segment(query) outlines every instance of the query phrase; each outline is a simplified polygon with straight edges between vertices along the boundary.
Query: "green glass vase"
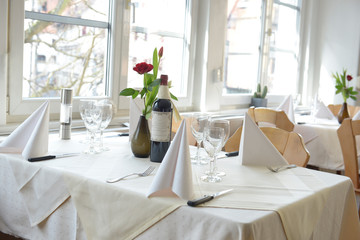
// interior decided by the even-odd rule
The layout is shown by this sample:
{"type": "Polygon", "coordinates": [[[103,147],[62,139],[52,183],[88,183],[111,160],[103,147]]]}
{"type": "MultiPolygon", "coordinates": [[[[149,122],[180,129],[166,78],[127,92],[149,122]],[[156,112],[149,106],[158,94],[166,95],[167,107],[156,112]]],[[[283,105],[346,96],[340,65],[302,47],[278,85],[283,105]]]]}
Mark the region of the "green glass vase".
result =
{"type": "Polygon", "coordinates": [[[338,114],[337,119],[338,117],[338,122],[341,124],[344,119],[349,118],[350,118],[350,116],[348,110],[347,104],[348,103],[344,102],[338,114]]]}
{"type": "Polygon", "coordinates": [[[136,129],[131,140],[131,149],[135,157],[144,158],[145,158],[149,157],[150,153],[150,132],[148,124],[148,120],[146,119],[144,115],[141,115],[136,129]]]}

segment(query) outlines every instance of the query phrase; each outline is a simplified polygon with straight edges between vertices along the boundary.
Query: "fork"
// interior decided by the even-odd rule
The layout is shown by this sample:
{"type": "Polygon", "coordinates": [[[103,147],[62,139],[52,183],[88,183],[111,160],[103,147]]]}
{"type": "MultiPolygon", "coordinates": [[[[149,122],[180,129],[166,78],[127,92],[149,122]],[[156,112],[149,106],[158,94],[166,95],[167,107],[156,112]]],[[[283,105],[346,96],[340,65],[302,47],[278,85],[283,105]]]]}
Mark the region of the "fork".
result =
{"type": "Polygon", "coordinates": [[[268,169],[273,172],[280,172],[278,171],[283,170],[298,167],[294,164],[289,164],[291,165],[286,165],[278,167],[275,167],[267,166],[268,169]]]}
{"type": "Polygon", "coordinates": [[[112,179],[107,179],[106,182],[110,183],[114,183],[126,178],[130,176],[137,175],[141,177],[144,177],[149,175],[154,171],[155,167],[151,166],[150,167],[146,169],[143,173],[133,173],[120,177],[112,179]]]}

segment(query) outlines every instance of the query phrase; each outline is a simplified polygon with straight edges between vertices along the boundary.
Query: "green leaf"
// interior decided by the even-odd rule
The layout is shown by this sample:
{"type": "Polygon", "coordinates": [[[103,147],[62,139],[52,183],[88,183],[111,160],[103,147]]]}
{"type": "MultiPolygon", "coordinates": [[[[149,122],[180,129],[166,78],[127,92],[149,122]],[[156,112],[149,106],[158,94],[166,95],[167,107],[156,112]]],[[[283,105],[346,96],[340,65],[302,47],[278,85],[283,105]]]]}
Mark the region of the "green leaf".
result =
{"type": "Polygon", "coordinates": [[[350,96],[350,98],[356,101],[358,99],[354,96],[350,96]]]}
{"type": "Polygon", "coordinates": [[[337,89],[339,90],[336,90],[336,94],[339,94],[341,91],[341,89],[337,89]]]}
{"type": "Polygon", "coordinates": [[[147,91],[148,90],[144,87],[140,93],[141,94],[141,98],[143,98],[144,94],[145,95],[147,91]]]}
{"type": "Polygon", "coordinates": [[[156,79],[149,84],[149,89],[151,92],[150,87],[152,88],[156,86],[160,85],[161,81],[161,79],[156,79]]]}
{"type": "Polygon", "coordinates": [[[177,101],[178,101],[178,98],[170,92],[170,94],[171,98],[177,101]]]}
{"type": "Polygon", "coordinates": [[[133,100],[134,99],[138,96],[139,92],[137,89],[134,94],[132,96],[133,100]]]}
{"type": "Polygon", "coordinates": [[[122,96],[132,96],[135,92],[136,91],[132,88],[126,88],[122,90],[119,95],[122,96]]]}
{"type": "Polygon", "coordinates": [[[152,83],[153,79],[154,79],[153,74],[147,74],[146,79],[146,86],[148,86],[152,83]]]}
{"type": "Polygon", "coordinates": [[[149,112],[145,114],[145,118],[148,119],[151,117],[151,112],[149,112]]]}
{"type": "Polygon", "coordinates": [[[154,79],[158,78],[157,77],[158,71],[159,62],[158,61],[158,57],[157,48],[155,48],[153,54],[153,71],[154,79]]]}

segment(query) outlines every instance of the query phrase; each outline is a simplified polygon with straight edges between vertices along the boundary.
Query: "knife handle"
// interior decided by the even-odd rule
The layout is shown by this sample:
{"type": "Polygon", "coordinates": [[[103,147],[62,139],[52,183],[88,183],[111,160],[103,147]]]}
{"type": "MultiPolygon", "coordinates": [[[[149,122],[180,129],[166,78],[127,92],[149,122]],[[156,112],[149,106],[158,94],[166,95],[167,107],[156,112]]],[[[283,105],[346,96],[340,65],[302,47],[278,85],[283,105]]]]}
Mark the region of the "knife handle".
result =
{"type": "Polygon", "coordinates": [[[239,155],[239,151],[233,151],[235,152],[231,152],[224,154],[228,157],[235,156],[238,156],[239,155]]]}
{"type": "Polygon", "coordinates": [[[46,156],[39,157],[29,158],[28,160],[29,162],[33,162],[47,160],[56,158],[56,156],[54,155],[50,155],[46,156]]]}
{"type": "Polygon", "coordinates": [[[205,196],[201,198],[194,200],[189,200],[187,203],[187,205],[194,207],[200,204],[204,203],[213,199],[215,197],[211,195],[207,196],[205,196]]]}

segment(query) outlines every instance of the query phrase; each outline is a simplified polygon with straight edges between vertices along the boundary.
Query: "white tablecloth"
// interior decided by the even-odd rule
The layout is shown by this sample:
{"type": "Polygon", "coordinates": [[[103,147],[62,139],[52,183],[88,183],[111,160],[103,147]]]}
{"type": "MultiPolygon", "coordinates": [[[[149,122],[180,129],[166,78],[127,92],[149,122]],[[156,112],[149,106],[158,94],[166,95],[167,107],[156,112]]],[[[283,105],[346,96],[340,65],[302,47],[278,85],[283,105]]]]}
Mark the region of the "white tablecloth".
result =
{"type": "MultiPolygon", "coordinates": [[[[308,164],[314,166],[321,168],[332,170],[344,170],[344,165],[342,153],[340,143],[337,134],[337,129],[341,126],[336,120],[318,119],[313,119],[309,116],[302,116],[301,118],[297,117],[297,121],[305,123],[306,124],[296,125],[294,131],[299,133],[300,135],[304,135],[303,137],[306,147],[310,154],[310,159],[308,164]]],[[[357,139],[358,147],[358,153],[360,153],[360,138],[357,139]]]]}
{"type": "MultiPolygon", "coordinates": [[[[258,207],[250,207],[255,210],[220,208],[191,208],[184,205],[173,212],[175,208],[185,203],[171,202],[168,216],[161,215],[151,221],[149,227],[162,217],[162,220],[147,230],[140,224],[136,231],[140,233],[145,230],[138,238],[182,239],[186,238],[197,239],[221,238],[252,239],[286,239],[281,219],[277,212],[262,210],[258,207]],[[218,230],[208,227],[216,225],[218,230]]],[[[55,239],[68,236],[67,239],[84,239],[87,233],[89,239],[100,239],[99,237],[89,236],[89,221],[83,217],[93,215],[79,212],[79,204],[77,196],[72,196],[42,222],[34,227],[30,227],[28,214],[25,210],[28,199],[24,200],[24,195],[19,194],[17,184],[12,172],[12,166],[8,163],[9,159],[0,157],[0,180],[5,183],[0,189],[1,202],[0,209],[0,231],[32,239],[55,239]],[[79,224],[78,214],[83,224],[79,224]],[[65,232],[59,237],[59,231],[65,232]]],[[[110,185],[103,182],[107,178],[125,174],[130,172],[144,170],[148,165],[155,164],[146,159],[133,158],[126,138],[109,139],[105,143],[109,145],[112,150],[98,155],[74,157],[41,162],[35,164],[51,172],[55,170],[65,171],[68,175],[86,181],[86,187],[81,187],[81,192],[90,193],[98,187],[106,189],[113,189],[114,196],[126,194],[133,199],[139,199],[135,195],[144,193],[151,182],[152,176],[144,178],[133,178],[110,185]]],[[[273,178],[286,178],[293,173],[305,184],[308,175],[315,176],[324,183],[329,191],[326,200],[323,204],[323,210],[314,225],[313,239],[336,239],[343,233],[351,232],[353,236],[360,236],[353,190],[350,180],[344,177],[299,168],[277,174],[273,178]],[[343,224],[347,221],[353,224],[343,224]]],[[[231,181],[233,159],[219,159],[219,168],[223,167],[228,174],[223,182],[207,189],[201,185],[198,194],[211,192],[218,188],[226,188],[231,181]]],[[[137,209],[138,213],[109,208],[95,206],[97,214],[103,214],[99,219],[111,222],[105,215],[115,213],[118,218],[131,220],[132,214],[138,216],[141,212],[142,208],[137,209]]],[[[71,141],[53,141],[51,147],[52,152],[60,152],[67,148],[81,150],[75,139],[71,141]]],[[[233,194],[228,194],[205,205],[206,206],[220,206],[236,199],[241,200],[240,188],[233,194]]],[[[257,194],[254,190],[260,179],[249,179],[241,178],[243,186],[250,184],[248,194],[252,191],[257,194]]],[[[96,205],[103,199],[104,203],[112,203],[110,197],[98,196],[92,204],[96,205]]],[[[121,204],[123,200],[115,198],[112,201],[116,204],[121,204]]],[[[93,235],[105,229],[98,229],[94,226],[93,235]]],[[[206,167],[202,169],[195,169],[194,173],[200,174],[206,167]]],[[[96,224],[97,219],[89,219],[92,224],[96,224]]],[[[109,229],[104,231],[113,232],[109,223],[109,229]]],[[[81,207],[91,205],[89,201],[81,207]]],[[[304,215],[304,221],[311,220],[304,215]]],[[[238,209],[239,205],[229,205],[238,209]]],[[[269,183],[269,192],[271,192],[271,183],[269,183]]],[[[113,191],[104,191],[105,194],[113,191]]],[[[157,201],[151,198],[151,202],[157,201]]],[[[266,202],[265,198],[260,201],[266,202]]]]}

